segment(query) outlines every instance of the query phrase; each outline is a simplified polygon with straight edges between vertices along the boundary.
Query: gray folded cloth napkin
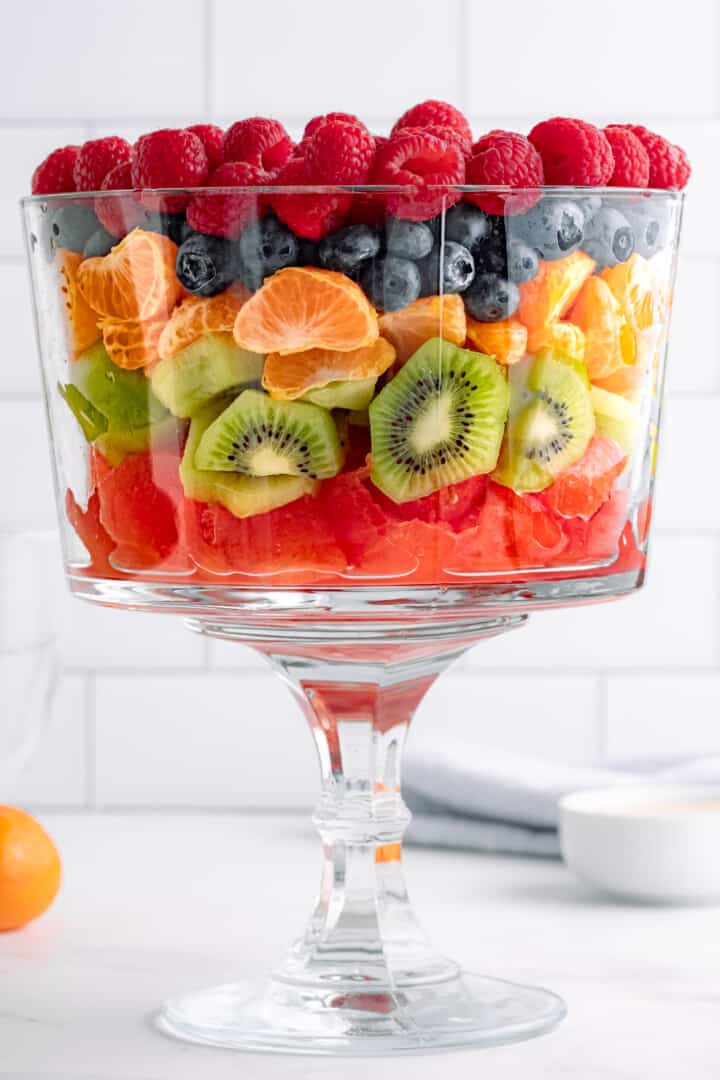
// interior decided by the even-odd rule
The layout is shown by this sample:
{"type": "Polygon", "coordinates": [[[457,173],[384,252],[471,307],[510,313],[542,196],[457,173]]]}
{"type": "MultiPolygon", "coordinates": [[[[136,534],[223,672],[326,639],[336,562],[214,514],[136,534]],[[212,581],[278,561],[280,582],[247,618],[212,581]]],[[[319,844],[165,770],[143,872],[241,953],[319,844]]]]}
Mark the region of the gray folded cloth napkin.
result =
{"type": "Polygon", "coordinates": [[[678,759],[654,758],[572,764],[495,751],[474,758],[466,746],[449,744],[441,748],[425,745],[408,750],[404,772],[403,794],[414,818],[405,837],[409,844],[497,852],[560,856],[557,826],[559,799],[570,792],[605,787],[656,784],[693,786],[720,785],[720,755],[678,759]]]}

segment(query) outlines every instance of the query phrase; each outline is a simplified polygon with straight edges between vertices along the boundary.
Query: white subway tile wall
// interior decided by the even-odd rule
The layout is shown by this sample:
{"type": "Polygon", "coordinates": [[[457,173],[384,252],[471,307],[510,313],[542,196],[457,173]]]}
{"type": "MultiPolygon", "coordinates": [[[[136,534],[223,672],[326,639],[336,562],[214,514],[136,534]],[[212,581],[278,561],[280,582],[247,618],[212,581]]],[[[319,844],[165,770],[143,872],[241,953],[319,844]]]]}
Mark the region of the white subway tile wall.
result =
{"type": "MultiPolygon", "coordinates": [[[[651,0],[609,0],[602,6],[520,0],[509,13],[478,0],[367,0],[360,6],[347,0],[277,0],[265,5],[238,4],[235,0],[128,0],[122,7],[72,0],[73,17],[53,0],[34,0],[4,22],[0,74],[0,315],[5,347],[0,377],[0,529],[54,525],[54,509],[33,339],[17,202],[36,163],[53,147],[113,131],[132,139],[143,130],[209,118],[226,124],[243,115],[275,114],[297,137],[307,116],[332,109],[356,111],[381,132],[403,108],[426,96],[448,97],[466,110],[477,133],[497,125],[526,130],[539,118],[558,113],[609,121],[644,120],[686,147],[696,169],[686,213],[668,383],[669,395],[649,583],[639,596],[614,604],[536,615],[525,628],[476,648],[435,686],[417,714],[417,739],[459,737],[474,745],[566,758],[720,752],[720,498],[714,476],[714,435],[720,416],[720,221],[716,208],[720,176],[720,30],[715,0],[688,0],[681,19],[665,19],[651,0]],[[592,49],[567,47],[557,61],[559,25],[592,49]],[[619,49],[634,62],[618,63],[619,49]]],[[[306,806],[315,797],[312,743],[288,692],[247,648],[195,637],[174,619],[96,609],[68,599],[63,651],[66,670],[42,746],[13,795],[33,806],[306,806]]]]}

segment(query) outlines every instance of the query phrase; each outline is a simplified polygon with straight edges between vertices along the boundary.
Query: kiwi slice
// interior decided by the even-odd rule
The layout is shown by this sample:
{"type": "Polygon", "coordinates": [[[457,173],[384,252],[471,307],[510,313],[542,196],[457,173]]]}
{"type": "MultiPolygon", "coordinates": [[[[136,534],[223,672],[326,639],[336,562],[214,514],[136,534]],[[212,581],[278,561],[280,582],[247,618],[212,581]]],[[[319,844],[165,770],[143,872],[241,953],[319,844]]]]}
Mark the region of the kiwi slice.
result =
{"type": "Polygon", "coordinates": [[[596,430],[599,434],[615,440],[627,453],[631,453],[634,447],[637,421],[637,415],[635,406],[623,396],[605,390],[594,385],[591,389],[592,404],[595,412],[596,430]]]}
{"type": "Polygon", "coordinates": [[[510,393],[510,411],[505,438],[494,480],[520,493],[539,491],[550,485],[556,475],[576,462],[584,453],[595,430],[595,418],[590,389],[581,373],[563,358],[546,351],[513,366],[509,371],[510,393]]]}
{"type": "Polygon", "coordinates": [[[373,397],[377,380],[374,376],[363,380],[346,380],[331,382],[322,387],[316,388],[307,392],[298,400],[310,402],[329,409],[365,410],[373,397]]]}
{"type": "Polygon", "coordinates": [[[474,475],[490,472],[496,465],[508,409],[509,393],[505,376],[494,359],[481,353],[464,349],[434,337],[423,344],[379,394],[369,407],[372,449],[372,480],[389,498],[399,503],[410,501],[474,475]]]}
{"type": "Polygon", "coordinates": [[[317,487],[317,482],[305,477],[287,476],[253,477],[232,473],[201,470],[195,467],[194,460],[203,435],[224,408],[223,404],[211,403],[193,417],[179,471],[181,481],[185,495],[191,499],[208,503],[219,503],[239,518],[261,514],[289,503],[302,496],[313,492],[317,487]]]}
{"type": "Polygon", "coordinates": [[[186,424],[174,417],[170,416],[144,428],[126,432],[107,431],[93,440],[95,445],[111,465],[116,465],[128,454],[145,450],[175,445],[181,447],[186,424]]]}
{"type": "Polygon", "coordinates": [[[177,417],[191,417],[210,400],[233,389],[260,382],[264,360],[263,356],[238,348],[231,333],[208,333],[175,354],[157,363],[151,373],[150,378],[153,390],[159,400],[177,417]]]}
{"type": "Polygon", "coordinates": [[[343,452],[334,421],[328,411],[314,404],[296,401],[277,401],[256,390],[245,390],[208,426],[195,453],[194,464],[198,469],[241,473],[254,477],[288,475],[320,479],[336,475],[342,464],[343,452]]]}

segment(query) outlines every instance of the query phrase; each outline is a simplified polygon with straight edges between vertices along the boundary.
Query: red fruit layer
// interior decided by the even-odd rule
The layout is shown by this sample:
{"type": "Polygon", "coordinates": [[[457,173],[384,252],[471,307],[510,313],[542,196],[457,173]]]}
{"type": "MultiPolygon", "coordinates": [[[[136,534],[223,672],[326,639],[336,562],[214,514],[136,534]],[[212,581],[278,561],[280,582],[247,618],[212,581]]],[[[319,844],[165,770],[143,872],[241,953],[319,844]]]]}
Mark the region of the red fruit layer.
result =
{"type": "Polygon", "coordinates": [[[614,165],[612,149],[604,133],[593,125],[577,119],[556,117],[535,125],[528,136],[542,158],[546,184],[604,186],[612,176],[614,165]]]}

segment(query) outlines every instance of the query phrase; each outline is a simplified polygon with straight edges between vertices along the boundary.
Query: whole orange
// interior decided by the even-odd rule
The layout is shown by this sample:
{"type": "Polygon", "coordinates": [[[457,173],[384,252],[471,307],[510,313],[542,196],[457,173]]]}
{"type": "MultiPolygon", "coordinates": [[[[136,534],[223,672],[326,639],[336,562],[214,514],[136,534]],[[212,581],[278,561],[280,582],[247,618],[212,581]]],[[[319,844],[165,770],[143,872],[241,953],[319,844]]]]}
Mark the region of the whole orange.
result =
{"type": "Polygon", "coordinates": [[[20,809],[0,805],[0,931],[16,929],[36,918],[49,907],[58,891],[61,878],[61,863],[58,851],[50,837],[35,819],[20,809]]]}

